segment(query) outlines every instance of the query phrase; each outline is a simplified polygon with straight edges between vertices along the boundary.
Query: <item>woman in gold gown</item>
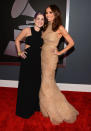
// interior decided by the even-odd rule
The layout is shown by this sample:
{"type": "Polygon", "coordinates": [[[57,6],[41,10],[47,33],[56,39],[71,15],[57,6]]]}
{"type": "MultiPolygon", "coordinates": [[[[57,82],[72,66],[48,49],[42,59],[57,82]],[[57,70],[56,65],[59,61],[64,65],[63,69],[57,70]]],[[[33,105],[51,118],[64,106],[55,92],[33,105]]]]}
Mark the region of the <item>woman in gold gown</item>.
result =
{"type": "Polygon", "coordinates": [[[46,19],[45,20],[44,31],[42,35],[42,36],[44,43],[42,47],[41,57],[42,75],[42,79],[41,86],[39,94],[40,106],[40,110],[45,117],[49,117],[51,122],[56,125],[61,123],[64,121],[70,123],[76,122],[75,121],[79,113],[67,100],[65,97],[60,91],[56,84],[55,77],[55,72],[57,65],[58,59],[58,55],[61,55],[65,53],[71,48],[74,46],[74,42],[71,37],[64,28],[61,23],[61,13],[59,9],[56,5],[51,5],[46,8],[45,15],[46,19]],[[64,37],[68,44],[67,45],[63,50],[59,51],[57,49],[58,44],[60,39],[62,36],[64,37]]]}

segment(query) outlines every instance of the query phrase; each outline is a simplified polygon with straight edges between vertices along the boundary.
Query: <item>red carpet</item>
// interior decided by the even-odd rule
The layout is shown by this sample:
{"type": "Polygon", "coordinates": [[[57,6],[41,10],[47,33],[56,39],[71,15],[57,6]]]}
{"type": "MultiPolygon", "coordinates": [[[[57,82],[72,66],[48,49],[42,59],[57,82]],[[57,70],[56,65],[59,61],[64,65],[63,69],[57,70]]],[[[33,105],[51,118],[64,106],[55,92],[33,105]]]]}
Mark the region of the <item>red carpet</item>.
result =
{"type": "Polygon", "coordinates": [[[17,116],[15,114],[16,101],[17,95],[17,89],[13,88],[10,88],[0,87],[0,131],[91,131],[91,93],[81,92],[69,92],[65,91],[63,92],[68,100],[69,100],[71,104],[72,104],[76,107],[80,114],[78,117],[77,121],[73,124],[62,123],[62,124],[55,126],[51,124],[49,118],[44,118],[40,112],[35,112],[35,114],[31,117],[28,119],[24,119],[20,118],[17,116]]]}

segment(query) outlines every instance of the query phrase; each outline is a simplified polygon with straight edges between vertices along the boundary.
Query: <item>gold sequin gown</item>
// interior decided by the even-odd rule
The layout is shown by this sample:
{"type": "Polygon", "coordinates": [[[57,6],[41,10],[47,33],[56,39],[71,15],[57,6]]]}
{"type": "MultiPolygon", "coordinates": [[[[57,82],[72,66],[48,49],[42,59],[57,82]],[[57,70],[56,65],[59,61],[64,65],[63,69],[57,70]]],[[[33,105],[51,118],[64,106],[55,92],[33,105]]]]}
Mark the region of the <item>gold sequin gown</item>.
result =
{"type": "Polygon", "coordinates": [[[77,110],[69,103],[65,97],[60,91],[56,84],[55,77],[55,72],[57,65],[58,60],[58,56],[54,54],[54,50],[58,48],[57,47],[59,40],[57,32],[53,32],[52,29],[52,24],[49,24],[47,30],[43,33],[42,37],[44,41],[44,43],[42,47],[41,58],[42,73],[42,77],[41,86],[39,94],[40,106],[40,110],[45,117],[49,117],[52,123],[55,124],[59,124],[63,122],[64,121],[69,123],[73,123],[76,119],[77,115],[79,114],[77,110]]]}

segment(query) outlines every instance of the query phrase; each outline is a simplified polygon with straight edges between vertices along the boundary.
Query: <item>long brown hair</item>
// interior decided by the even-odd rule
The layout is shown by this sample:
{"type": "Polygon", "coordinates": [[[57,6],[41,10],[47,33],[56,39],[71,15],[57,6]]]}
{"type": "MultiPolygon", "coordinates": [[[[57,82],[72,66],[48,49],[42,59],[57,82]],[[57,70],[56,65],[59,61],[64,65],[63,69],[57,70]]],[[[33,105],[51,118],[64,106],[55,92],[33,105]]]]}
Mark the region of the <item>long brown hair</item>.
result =
{"type": "MultiPolygon", "coordinates": [[[[62,25],[61,12],[59,8],[55,5],[50,5],[45,9],[50,8],[54,14],[55,17],[52,24],[52,30],[55,31],[59,28],[60,25],[62,25]]],[[[44,27],[44,31],[47,29],[48,25],[48,21],[46,17],[46,9],[44,15],[45,20],[44,27]]]]}

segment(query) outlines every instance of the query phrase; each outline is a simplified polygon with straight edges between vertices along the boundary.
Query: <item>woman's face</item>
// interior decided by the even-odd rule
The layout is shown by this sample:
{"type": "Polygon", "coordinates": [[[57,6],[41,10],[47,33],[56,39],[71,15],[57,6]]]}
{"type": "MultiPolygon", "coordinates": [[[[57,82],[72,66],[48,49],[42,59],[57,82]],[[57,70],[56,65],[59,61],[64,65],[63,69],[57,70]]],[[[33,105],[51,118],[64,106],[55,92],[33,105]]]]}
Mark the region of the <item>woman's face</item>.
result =
{"type": "Polygon", "coordinates": [[[41,14],[37,15],[37,16],[34,20],[35,25],[40,28],[44,25],[44,16],[41,14]]]}
{"type": "Polygon", "coordinates": [[[53,21],[55,17],[53,11],[48,7],[46,10],[46,17],[49,22],[53,22],[53,21]]]}

